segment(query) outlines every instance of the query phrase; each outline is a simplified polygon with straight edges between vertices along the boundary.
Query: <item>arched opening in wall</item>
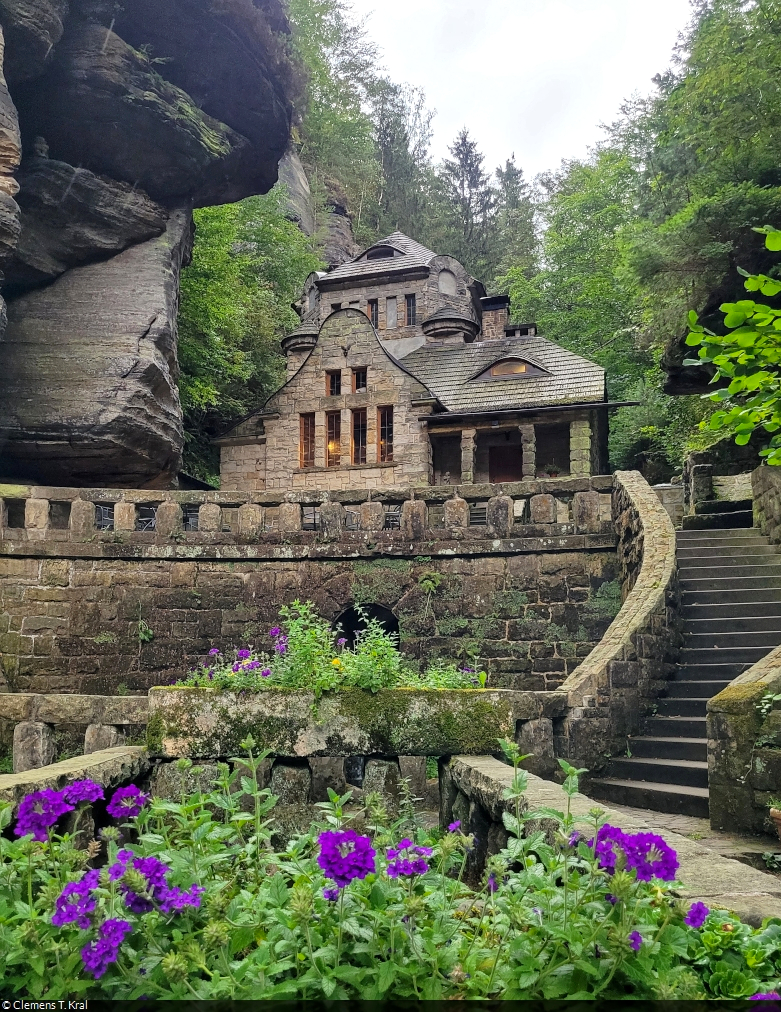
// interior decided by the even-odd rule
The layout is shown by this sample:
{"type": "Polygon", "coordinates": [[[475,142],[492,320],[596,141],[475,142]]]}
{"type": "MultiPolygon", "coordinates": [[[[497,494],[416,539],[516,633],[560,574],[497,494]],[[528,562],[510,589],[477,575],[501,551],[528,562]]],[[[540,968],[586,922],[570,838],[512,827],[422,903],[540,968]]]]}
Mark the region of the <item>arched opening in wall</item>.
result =
{"type": "Polygon", "coordinates": [[[440,293],[451,296],[457,296],[458,292],[457,280],[455,274],[445,269],[439,272],[438,281],[438,286],[440,293]]]}
{"type": "Polygon", "coordinates": [[[368,621],[373,619],[379,622],[387,633],[399,636],[399,621],[390,609],[371,603],[350,607],[340,614],[333,622],[333,628],[338,631],[347,641],[347,646],[353,648],[359,633],[366,629],[368,621]]]}

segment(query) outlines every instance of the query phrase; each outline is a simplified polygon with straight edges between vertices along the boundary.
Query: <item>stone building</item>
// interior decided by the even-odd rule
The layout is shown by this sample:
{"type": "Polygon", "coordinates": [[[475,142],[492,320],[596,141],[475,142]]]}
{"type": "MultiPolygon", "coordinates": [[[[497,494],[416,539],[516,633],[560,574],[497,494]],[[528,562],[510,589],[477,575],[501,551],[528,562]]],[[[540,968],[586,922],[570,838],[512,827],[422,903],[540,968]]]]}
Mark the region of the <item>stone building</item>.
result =
{"type": "Polygon", "coordinates": [[[287,359],[287,381],[264,405],[220,439],[222,488],[238,490],[384,488],[481,482],[508,482],[548,475],[586,476],[606,472],[607,402],[603,369],[537,334],[534,325],[509,324],[507,296],[486,297],[484,288],[454,258],[438,255],[398,231],[327,273],[314,273],[307,279],[300,307],[302,322],[282,343],[287,359]]]}

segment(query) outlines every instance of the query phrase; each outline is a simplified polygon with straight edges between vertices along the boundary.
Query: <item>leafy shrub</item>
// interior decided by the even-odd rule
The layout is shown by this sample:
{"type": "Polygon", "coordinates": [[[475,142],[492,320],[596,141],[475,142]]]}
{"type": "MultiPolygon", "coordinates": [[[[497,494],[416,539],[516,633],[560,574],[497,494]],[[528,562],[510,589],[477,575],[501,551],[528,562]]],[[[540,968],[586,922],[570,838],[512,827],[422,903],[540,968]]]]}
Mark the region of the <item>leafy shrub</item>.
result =
{"type": "Polygon", "coordinates": [[[354,649],[350,649],[345,638],[332,628],[328,621],[317,615],[312,604],[295,601],[292,605],[281,609],[282,624],[270,629],[271,649],[259,652],[251,648],[235,650],[229,657],[217,649],[210,650],[209,658],[179,683],[186,686],[209,687],[238,691],[270,688],[313,689],[317,697],[326,691],[342,688],[364,688],[373,692],[392,687],[453,689],[485,686],[486,674],[471,667],[459,667],[453,662],[434,661],[422,674],[413,669],[398,648],[397,637],[387,632],[378,620],[367,619],[366,628],[359,633],[354,649]]]}
{"type": "MultiPolygon", "coordinates": [[[[21,806],[14,839],[0,837],[0,981],[5,992],[54,999],[77,996],[115,999],[414,999],[539,998],[737,998],[778,989],[781,970],[781,918],[772,918],[756,930],[723,913],[676,899],[670,889],[678,858],[660,838],[644,833],[629,835],[603,824],[598,810],[582,825],[567,811],[522,812],[525,777],[516,748],[503,743],[515,766],[514,782],[504,793],[515,813],[503,816],[510,837],[506,849],[490,859],[481,885],[471,889],[463,880],[474,841],[455,821],[446,832],[424,833],[408,805],[400,819],[389,824],[378,798],[367,797],[361,823],[351,827],[346,794],[320,806],[324,818],[281,850],[272,849],[274,797],[258,787],[259,757],[247,738],[248,759],[232,774],[224,764],[210,793],[185,795],[179,803],[147,798],[134,786],[118,790],[105,809],[123,824],[108,828],[84,849],[76,849],[76,834],[56,834],[56,820],[102,799],[102,788],[88,781],[27,797],[21,806]],[[550,819],[556,830],[548,836],[527,823],[550,819]]],[[[577,791],[577,771],[563,762],[568,796],[577,791]]],[[[0,828],[7,829],[12,816],[8,804],[0,806],[0,828]]],[[[183,774],[193,765],[180,759],[183,774]]]]}

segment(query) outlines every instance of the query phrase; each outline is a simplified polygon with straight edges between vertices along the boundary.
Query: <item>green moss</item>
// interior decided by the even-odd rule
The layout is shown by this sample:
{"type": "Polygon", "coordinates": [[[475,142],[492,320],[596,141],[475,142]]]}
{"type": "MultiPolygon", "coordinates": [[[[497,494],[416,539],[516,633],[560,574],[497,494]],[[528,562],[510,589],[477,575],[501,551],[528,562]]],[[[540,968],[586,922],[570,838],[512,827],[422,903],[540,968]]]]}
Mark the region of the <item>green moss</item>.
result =
{"type": "Polygon", "coordinates": [[[594,591],[590,595],[583,607],[586,617],[601,618],[614,618],[620,610],[622,603],[622,595],[621,584],[617,579],[602,584],[594,591]]]}
{"type": "Polygon", "coordinates": [[[163,736],[165,725],[162,715],[159,711],[155,711],[150,717],[146,729],[146,746],[151,755],[158,755],[162,753],[163,747],[163,736]]]}
{"type": "Polygon", "coordinates": [[[27,497],[31,490],[29,486],[10,484],[0,484],[0,498],[5,499],[18,499],[27,497]]]}

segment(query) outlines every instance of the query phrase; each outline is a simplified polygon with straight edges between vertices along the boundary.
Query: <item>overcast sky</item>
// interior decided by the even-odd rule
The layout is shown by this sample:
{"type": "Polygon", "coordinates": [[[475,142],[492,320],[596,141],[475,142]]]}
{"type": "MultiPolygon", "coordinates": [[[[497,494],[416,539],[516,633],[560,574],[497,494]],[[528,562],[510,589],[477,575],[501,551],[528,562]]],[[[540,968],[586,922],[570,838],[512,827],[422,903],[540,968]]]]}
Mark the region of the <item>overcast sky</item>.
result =
{"type": "Polygon", "coordinates": [[[381,47],[384,64],[392,79],[423,87],[430,107],[436,109],[432,154],[439,159],[460,128],[466,124],[486,155],[486,167],[492,170],[512,153],[528,177],[558,166],[562,159],[582,156],[600,136],[599,123],[613,121],[624,98],[652,90],[651,77],[667,68],[677,37],[689,21],[689,0],[350,0],[357,16],[368,15],[368,34],[381,47]]]}

